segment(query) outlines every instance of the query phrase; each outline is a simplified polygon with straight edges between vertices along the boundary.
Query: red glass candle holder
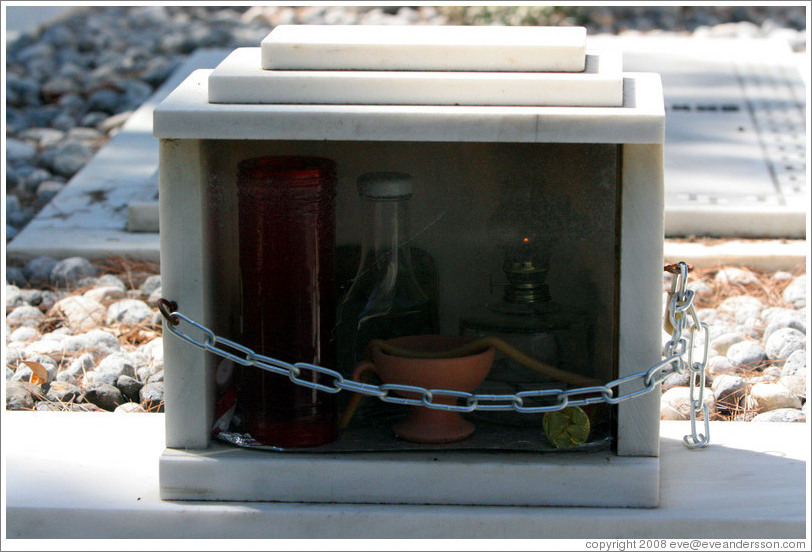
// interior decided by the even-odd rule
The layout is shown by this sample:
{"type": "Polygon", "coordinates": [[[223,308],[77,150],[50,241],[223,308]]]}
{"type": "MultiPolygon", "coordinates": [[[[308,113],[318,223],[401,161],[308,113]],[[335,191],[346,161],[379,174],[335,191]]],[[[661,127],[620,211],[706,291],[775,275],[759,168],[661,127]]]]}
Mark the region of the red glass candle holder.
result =
{"type": "MultiPolygon", "coordinates": [[[[239,238],[242,303],[242,339],[244,344],[258,353],[291,363],[303,362],[334,368],[336,361],[334,333],[336,302],[334,266],[336,173],[335,163],[328,159],[298,156],[270,156],[244,160],[238,167],[239,238]]],[[[337,437],[337,404],[334,395],[292,383],[289,378],[253,367],[241,367],[239,377],[239,402],[246,431],[261,444],[282,447],[307,447],[332,442],[337,437]]],[[[301,377],[325,384],[323,375],[304,370],[301,377]]]]}

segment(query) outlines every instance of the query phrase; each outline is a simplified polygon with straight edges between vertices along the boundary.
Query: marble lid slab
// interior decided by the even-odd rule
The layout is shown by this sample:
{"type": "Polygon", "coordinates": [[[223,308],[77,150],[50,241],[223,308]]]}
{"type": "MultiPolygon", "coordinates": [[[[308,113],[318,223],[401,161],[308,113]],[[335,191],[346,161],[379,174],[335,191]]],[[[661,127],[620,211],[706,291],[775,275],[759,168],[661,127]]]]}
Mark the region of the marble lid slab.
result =
{"type": "Polygon", "coordinates": [[[261,43],[263,69],[294,70],[391,70],[414,71],[504,71],[581,72],[585,67],[586,33],[585,27],[504,26],[355,25],[279,25],[261,43]]]}
{"type": "Polygon", "coordinates": [[[663,143],[665,116],[660,75],[651,73],[623,73],[623,107],[593,108],[589,107],[384,105],[236,104],[215,104],[208,101],[208,82],[212,70],[198,70],[193,73],[154,110],[153,136],[164,139],[319,140],[359,141],[421,141],[603,143],[663,143]]]}
{"type": "Polygon", "coordinates": [[[623,82],[621,54],[616,52],[587,53],[585,71],[578,73],[556,72],[388,71],[364,71],[266,70],[260,68],[260,48],[240,48],[231,53],[212,73],[209,79],[209,101],[213,103],[240,104],[340,104],[363,105],[473,105],[619,107],[623,104],[623,82]]]}

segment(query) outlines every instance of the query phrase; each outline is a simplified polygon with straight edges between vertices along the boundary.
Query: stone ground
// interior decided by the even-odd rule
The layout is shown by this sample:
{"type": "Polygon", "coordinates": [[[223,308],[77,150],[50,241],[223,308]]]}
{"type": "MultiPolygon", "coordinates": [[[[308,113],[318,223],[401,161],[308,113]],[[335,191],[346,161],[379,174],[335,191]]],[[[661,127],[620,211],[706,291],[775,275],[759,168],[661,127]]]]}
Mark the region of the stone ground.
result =
{"type": "Polygon", "coordinates": [[[155,305],[160,294],[160,277],[157,265],[112,259],[92,264],[83,258],[54,259],[42,257],[30,261],[20,273],[10,267],[6,277],[13,282],[5,287],[6,315],[6,408],[10,410],[114,411],[119,412],[163,412],[163,356],[160,317],[155,305]]]}

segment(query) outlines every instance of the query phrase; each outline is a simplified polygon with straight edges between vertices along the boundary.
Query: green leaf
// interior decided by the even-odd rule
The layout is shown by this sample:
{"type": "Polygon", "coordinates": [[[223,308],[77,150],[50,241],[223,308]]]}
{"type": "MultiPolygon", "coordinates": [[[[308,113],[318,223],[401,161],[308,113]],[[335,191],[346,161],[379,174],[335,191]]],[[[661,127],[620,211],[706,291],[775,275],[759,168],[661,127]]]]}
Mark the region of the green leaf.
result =
{"type": "Polygon", "coordinates": [[[579,407],[566,407],[560,411],[550,412],[546,413],[543,417],[542,423],[545,434],[552,445],[559,449],[580,445],[586,442],[589,436],[590,430],[590,420],[584,411],[579,407]]]}

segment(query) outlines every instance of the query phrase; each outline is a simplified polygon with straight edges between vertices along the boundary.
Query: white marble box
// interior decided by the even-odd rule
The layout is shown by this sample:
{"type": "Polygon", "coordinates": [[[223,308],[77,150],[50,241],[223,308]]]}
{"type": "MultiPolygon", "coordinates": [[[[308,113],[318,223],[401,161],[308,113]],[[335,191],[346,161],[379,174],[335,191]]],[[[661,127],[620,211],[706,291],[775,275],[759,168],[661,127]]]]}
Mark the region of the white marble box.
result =
{"type": "MultiPolygon", "coordinates": [[[[180,311],[216,331],[228,331],[239,294],[234,171],[239,160],[258,155],[306,154],[333,158],[338,165],[337,244],[358,243],[356,177],[364,172],[382,170],[410,171],[416,181],[412,225],[427,229],[415,243],[432,254],[438,265],[442,333],[456,333],[457,317],[473,296],[488,296],[489,278],[502,260],[489,257],[489,237],[478,214],[488,212],[519,181],[557,197],[574,227],[594,224],[595,231],[556,244],[559,273],[550,280],[562,302],[588,307],[601,324],[594,341],[599,363],[595,376],[608,380],[644,371],[661,359],[664,108],[658,74],[622,73],[622,104],[614,107],[295,104],[210,103],[211,70],[196,71],[155,110],[154,135],[160,139],[161,265],[164,296],[177,303],[180,311]]],[[[613,448],[594,453],[552,453],[451,451],[426,453],[289,453],[241,449],[212,440],[215,358],[166,332],[164,341],[166,376],[167,450],[161,460],[161,497],[182,500],[250,500],[319,502],[496,504],[655,507],[659,501],[659,400],[656,392],[619,403],[613,420],[613,448]]]]}

